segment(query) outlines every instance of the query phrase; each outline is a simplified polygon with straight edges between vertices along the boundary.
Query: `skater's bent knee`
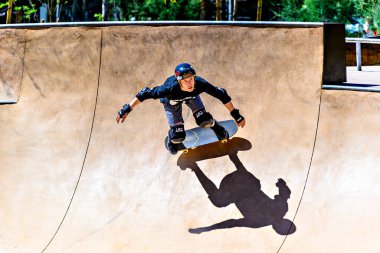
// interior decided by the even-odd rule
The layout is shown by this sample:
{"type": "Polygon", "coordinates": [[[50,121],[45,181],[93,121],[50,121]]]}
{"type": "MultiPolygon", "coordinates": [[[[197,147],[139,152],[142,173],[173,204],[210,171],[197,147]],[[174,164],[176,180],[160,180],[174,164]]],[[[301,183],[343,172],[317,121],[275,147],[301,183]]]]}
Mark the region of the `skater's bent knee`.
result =
{"type": "Polygon", "coordinates": [[[204,109],[201,109],[193,113],[194,116],[197,124],[198,125],[201,127],[210,127],[214,124],[214,120],[211,114],[209,113],[204,109]]]}
{"type": "Polygon", "coordinates": [[[186,131],[185,133],[184,125],[179,125],[175,126],[172,126],[170,129],[168,134],[170,139],[172,143],[180,143],[184,141],[186,136],[186,131]]]}

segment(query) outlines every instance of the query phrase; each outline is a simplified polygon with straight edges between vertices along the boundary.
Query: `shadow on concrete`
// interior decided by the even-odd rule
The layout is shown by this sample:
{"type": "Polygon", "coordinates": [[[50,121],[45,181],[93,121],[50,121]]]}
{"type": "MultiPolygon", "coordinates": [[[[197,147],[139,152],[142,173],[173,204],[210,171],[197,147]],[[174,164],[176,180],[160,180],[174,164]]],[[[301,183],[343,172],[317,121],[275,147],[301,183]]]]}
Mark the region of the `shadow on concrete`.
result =
{"type": "Polygon", "coordinates": [[[258,228],[271,225],[276,232],[281,235],[287,235],[295,232],[296,228],[292,221],[284,218],[288,210],[288,205],[287,201],[290,197],[291,192],[284,179],[278,179],[276,185],[280,192],[272,199],[261,190],[260,180],[247,170],[238,157],[238,152],[250,150],[253,146],[248,140],[235,137],[225,143],[219,142],[199,147],[181,155],[178,159],[177,164],[183,170],[190,168],[194,173],[208,195],[211,202],[217,207],[225,207],[234,203],[244,217],[240,219],[231,219],[220,222],[210,226],[189,229],[190,233],[198,234],[218,229],[224,229],[238,227],[258,228]],[[220,184],[219,188],[209,179],[199,167],[197,162],[204,160],[213,159],[224,156],[228,156],[237,169],[223,178],[220,184]]]}

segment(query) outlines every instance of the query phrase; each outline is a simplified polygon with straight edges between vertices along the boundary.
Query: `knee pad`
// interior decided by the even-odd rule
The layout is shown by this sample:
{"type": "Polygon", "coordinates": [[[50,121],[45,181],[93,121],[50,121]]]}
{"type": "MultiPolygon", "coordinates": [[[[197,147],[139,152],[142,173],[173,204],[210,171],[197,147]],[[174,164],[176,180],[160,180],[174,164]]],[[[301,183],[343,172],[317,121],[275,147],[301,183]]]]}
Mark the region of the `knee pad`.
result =
{"type": "Polygon", "coordinates": [[[179,126],[174,126],[170,128],[168,135],[169,135],[169,139],[170,139],[172,143],[180,143],[184,141],[186,136],[186,131],[185,133],[184,125],[177,125],[179,126]]]}
{"type": "Polygon", "coordinates": [[[210,127],[214,124],[214,120],[211,114],[205,111],[205,109],[201,109],[193,113],[194,116],[197,124],[198,125],[201,127],[210,127]]]}

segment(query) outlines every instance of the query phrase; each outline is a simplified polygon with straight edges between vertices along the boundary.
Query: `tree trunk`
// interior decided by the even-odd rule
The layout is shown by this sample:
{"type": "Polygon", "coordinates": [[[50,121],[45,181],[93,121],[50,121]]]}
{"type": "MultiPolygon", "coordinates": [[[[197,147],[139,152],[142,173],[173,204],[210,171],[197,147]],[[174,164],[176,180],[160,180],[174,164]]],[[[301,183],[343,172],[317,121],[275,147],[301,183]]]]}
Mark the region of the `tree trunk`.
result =
{"type": "Polygon", "coordinates": [[[200,18],[201,20],[205,20],[206,18],[206,7],[205,0],[201,0],[200,5],[200,18]]]}
{"type": "Polygon", "coordinates": [[[233,11],[233,19],[235,22],[237,15],[237,6],[238,8],[237,0],[234,0],[233,11]]]}
{"type": "Polygon", "coordinates": [[[82,0],[82,17],[83,21],[88,21],[88,17],[87,6],[87,2],[86,0],[82,0]]]}
{"type": "Polygon", "coordinates": [[[77,0],[73,0],[72,7],[72,15],[71,20],[72,22],[75,21],[76,13],[77,0]]]}
{"type": "Polygon", "coordinates": [[[106,0],[102,0],[102,21],[106,21],[107,20],[106,17],[106,0]]]}
{"type": "Polygon", "coordinates": [[[13,0],[9,0],[8,5],[7,15],[6,20],[6,24],[10,24],[11,22],[11,18],[12,10],[13,0]]]}
{"type": "Polygon", "coordinates": [[[216,16],[215,14],[216,18],[216,21],[220,21],[221,19],[221,0],[216,0],[216,16]]]}

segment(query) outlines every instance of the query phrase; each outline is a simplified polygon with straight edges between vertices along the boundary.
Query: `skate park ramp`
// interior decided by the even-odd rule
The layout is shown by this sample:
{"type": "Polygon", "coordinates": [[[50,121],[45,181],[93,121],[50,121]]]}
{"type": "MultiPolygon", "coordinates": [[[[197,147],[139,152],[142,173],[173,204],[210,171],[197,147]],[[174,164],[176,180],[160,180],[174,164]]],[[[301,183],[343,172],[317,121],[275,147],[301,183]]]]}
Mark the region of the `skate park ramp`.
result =
{"type": "MultiPolygon", "coordinates": [[[[13,74],[2,81],[4,104],[0,105],[0,170],[1,174],[0,211],[0,252],[240,252],[379,252],[380,244],[377,239],[380,207],[377,200],[380,194],[378,166],[380,101],[378,93],[320,90],[328,71],[326,61],[326,24],[260,24],[247,25],[165,25],[81,26],[69,27],[55,26],[2,28],[0,36],[8,41],[2,50],[14,49],[13,53],[1,54],[1,67],[7,62],[16,62],[10,70],[13,74]],[[173,156],[168,153],[163,144],[168,128],[162,105],[156,100],[147,100],[133,110],[124,124],[115,124],[116,112],[145,86],[161,85],[179,62],[191,62],[198,74],[214,84],[227,89],[235,105],[246,118],[248,124],[226,143],[216,143],[173,156]]],[[[207,95],[202,95],[206,108],[219,120],[230,119],[229,113],[219,101],[207,95]]],[[[191,112],[185,107],[183,111],[187,129],[196,126],[191,112]]]]}

